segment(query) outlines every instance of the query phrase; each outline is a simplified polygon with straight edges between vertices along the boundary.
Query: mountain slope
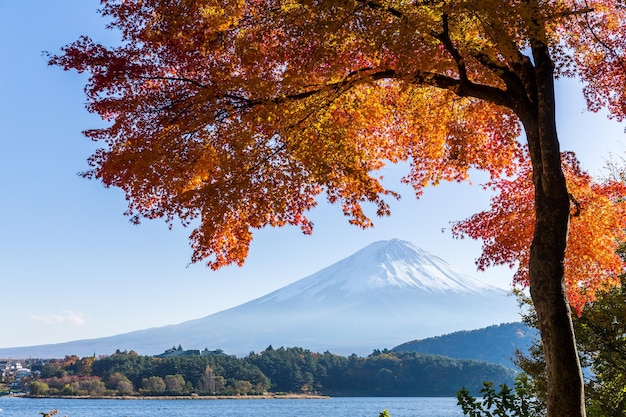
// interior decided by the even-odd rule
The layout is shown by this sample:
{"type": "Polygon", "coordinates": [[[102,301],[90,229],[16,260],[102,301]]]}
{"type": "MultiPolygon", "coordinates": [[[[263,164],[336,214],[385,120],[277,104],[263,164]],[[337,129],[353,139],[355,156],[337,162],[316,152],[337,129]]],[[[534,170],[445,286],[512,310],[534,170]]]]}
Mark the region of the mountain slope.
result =
{"type": "Polygon", "coordinates": [[[526,354],[533,341],[537,336],[537,330],[529,327],[522,323],[518,322],[490,326],[485,328],[475,330],[461,331],[425,339],[409,341],[393,348],[392,351],[399,352],[415,352],[445,356],[457,359],[471,359],[500,364],[509,367],[514,367],[513,360],[516,349],[526,354]]]}
{"type": "Polygon", "coordinates": [[[0,356],[63,356],[67,354],[87,355],[111,353],[117,349],[132,350],[146,354],[159,353],[172,346],[181,344],[187,349],[222,349],[226,352],[239,355],[261,350],[268,346],[300,346],[315,351],[329,351],[340,354],[368,354],[374,349],[393,346],[406,341],[461,330],[479,328],[498,323],[520,320],[515,299],[503,290],[483,283],[455,269],[439,258],[405,241],[391,240],[373,243],[349,257],[294,283],[248,303],[199,319],[173,325],[143,330],[105,338],[26,348],[0,349],[0,356]]]}

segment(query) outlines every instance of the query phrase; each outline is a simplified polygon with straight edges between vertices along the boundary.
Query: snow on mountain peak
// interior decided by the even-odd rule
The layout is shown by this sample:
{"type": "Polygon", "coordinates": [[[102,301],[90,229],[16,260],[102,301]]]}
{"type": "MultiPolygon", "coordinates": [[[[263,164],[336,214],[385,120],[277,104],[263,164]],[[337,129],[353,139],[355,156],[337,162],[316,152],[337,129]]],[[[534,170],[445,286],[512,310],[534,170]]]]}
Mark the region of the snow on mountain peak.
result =
{"type": "Polygon", "coordinates": [[[372,290],[380,290],[386,288],[410,289],[433,294],[441,294],[450,292],[476,294],[506,292],[498,288],[484,283],[456,269],[440,258],[408,242],[397,239],[373,243],[342,260],[316,273],[263,297],[263,299],[286,300],[290,298],[303,295],[311,299],[324,297],[329,290],[335,293],[354,294],[372,290]]]}
{"type": "Polygon", "coordinates": [[[494,288],[475,279],[459,271],[440,258],[424,250],[409,242],[396,239],[376,242],[355,253],[353,257],[370,272],[365,280],[356,276],[350,277],[349,282],[351,289],[384,287],[388,286],[397,287],[412,287],[433,293],[446,292],[448,291],[478,293],[491,290],[494,288]],[[364,288],[360,286],[364,284],[364,288]]]}

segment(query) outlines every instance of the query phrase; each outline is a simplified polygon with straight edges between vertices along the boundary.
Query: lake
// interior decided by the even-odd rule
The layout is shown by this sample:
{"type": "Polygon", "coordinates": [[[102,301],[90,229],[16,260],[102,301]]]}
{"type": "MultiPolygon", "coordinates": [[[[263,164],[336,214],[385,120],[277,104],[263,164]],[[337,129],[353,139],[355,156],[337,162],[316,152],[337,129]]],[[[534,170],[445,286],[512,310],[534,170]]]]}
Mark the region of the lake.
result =
{"type": "Polygon", "coordinates": [[[397,398],[374,398],[370,397],[317,399],[263,399],[175,400],[127,400],[105,399],[35,399],[11,397],[0,397],[0,417],[41,417],[41,412],[47,412],[55,409],[59,410],[58,416],[79,417],[378,417],[380,412],[387,408],[391,417],[463,417],[462,411],[456,404],[456,398],[397,398]]]}

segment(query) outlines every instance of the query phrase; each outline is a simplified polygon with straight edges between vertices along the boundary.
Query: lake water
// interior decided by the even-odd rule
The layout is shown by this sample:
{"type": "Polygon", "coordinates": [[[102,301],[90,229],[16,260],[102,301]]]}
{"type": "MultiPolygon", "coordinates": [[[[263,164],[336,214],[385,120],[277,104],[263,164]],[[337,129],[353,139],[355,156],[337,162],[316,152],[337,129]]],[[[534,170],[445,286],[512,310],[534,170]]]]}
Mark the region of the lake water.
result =
{"type": "Polygon", "coordinates": [[[210,400],[171,400],[57,399],[34,399],[10,397],[0,397],[0,417],[41,417],[40,413],[57,409],[60,417],[66,416],[71,417],[378,417],[380,412],[387,408],[391,417],[463,417],[462,411],[456,404],[456,398],[341,398],[319,399],[262,399],[240,400],[232,399],[210,400]]]}

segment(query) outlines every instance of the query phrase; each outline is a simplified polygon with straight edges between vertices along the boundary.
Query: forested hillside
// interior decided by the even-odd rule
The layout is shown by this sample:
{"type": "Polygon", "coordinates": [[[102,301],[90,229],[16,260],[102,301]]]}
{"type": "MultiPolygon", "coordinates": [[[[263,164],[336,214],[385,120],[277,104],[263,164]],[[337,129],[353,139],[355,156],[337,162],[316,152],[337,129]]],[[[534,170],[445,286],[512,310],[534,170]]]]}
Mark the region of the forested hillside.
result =
{"type": "Polygon", "coordinates": [[[494,363],[509,367],[515,367],[512,360],[516,350],[527,352],[537,334],[537,330],[526,326],[522,323],[507,323],[470,331],[462,331],[435,337],[407,342],[393,348],[392,352],[418,352],[428,354],[441,355],[458,359],[472,359],[494,363]]]}
{"type": "Polygon", "coordinates": [[[269,378],[275,391],[306,391],[311,390],[329,395],[406,396],[444,396],[453,395],[463,386],[476,393],[481,389],[483,380],[511,384],[514,376],[512,371],[499,365],[470,360],[456,360],[440,356],[409,352],[375,351],[365,358],[354,355],[347,357],[338,356],[327,352],[323,354],[314,353],[300,348],[282,348],[274,350],[271,347],[259,354],[252,354],[245,360],[256,365],[269,378]]]}
{"type": "Polygon", "coordinates": [[[41,372],[34,381],[26,381],[25,389],[33,395],[80,395],[103,396],[134,395],[252,395],[266,393],[292,393],[363,396],[453,396],[463,385],[476,394],[484,381],[512,384],[514,372],[499,365],[470,360],[456,360],[444,357],[411,352],[375,351],[367,357],[334,355],[328,352],[320,354],[301,348],[283,348],[275,349],[270,346],[264,351],[239,358],[216,351],[183,351],[181,347],[159,357],[138,355],[134,352],[119,352],[102,358],[69,356],[63,359],[42,363],[32,368],[41,372]]]}

